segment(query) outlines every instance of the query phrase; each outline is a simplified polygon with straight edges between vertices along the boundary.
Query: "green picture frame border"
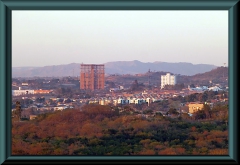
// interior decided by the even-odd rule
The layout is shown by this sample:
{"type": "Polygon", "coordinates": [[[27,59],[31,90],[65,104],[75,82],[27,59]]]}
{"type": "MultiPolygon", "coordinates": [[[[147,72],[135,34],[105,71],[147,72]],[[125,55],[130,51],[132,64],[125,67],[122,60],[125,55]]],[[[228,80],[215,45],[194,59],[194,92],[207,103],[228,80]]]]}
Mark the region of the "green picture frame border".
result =
{"type": "Polygon", "coordinates": [[[237,91],[238,87],[237,56],[238,31],[237,22],[239,18],[237,14],[239,6],[239,0],[202,0],[204,1],[196,0],[154,0],[146,1],[148,0],[126,1],[127,0],[118,1],[102,0],[98,1],[66,0],[0,0],[0,164],[37,164],[46,162],[55,164],[69,164],[98,162],[105,164],[113,164],[125,161],[129,163],[133,162],[141,164],[147,162],[149,164],[154,162],[157,163],[170,163],[195,164],[206,162],[216,164],[238,164],[238,152],[237,144],[238,137],[237,130],[237,91]],[[228,10],[229,39],[229,49],[228,53],[229,61],[228,63],[229,69],[229,156],[11,156],[11,101],[12,93],[11,89],[12,77],[11,37],[11,16],[12,10],[228,10]]]}

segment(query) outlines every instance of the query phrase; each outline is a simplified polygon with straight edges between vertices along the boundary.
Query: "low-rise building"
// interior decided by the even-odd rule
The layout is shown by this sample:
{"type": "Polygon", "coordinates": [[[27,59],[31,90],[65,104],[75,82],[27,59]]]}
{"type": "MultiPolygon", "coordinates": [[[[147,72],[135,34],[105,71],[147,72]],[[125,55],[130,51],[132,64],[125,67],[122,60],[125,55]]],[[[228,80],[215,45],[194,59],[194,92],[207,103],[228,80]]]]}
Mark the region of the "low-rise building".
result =
{"type": "Polygon", "coordinates": [[[30,115],[29,118],[31,120],[35,119],[37,116],[38,115],[30,115]]]}
{"type": "Polygon", "coordinates": [[[38,90],[34,90],[34,94],[44,94],[51,93],[52,90],[44,90],[40,89],[38,90]]]}
{"type": "Polygon", "coordinates": [[[188,105],[189,109],[189,113],[191,113],[191,114],[203,109],[204,104],[202,103],[189,103],[188,105]]]}
{"type": "Polygon", "coordinates": [[[12,90],[12,95],[15,96],[19,96],[29,94],[34,94],[34,90],[22,90],[20,86],[19,89],[20,90],[12,90]]]}
{"type": "Polygon", "coordinates": [[[23,82],[22,85],[23,86],[27,86],[30,85],[26,82],[23,82]]]}

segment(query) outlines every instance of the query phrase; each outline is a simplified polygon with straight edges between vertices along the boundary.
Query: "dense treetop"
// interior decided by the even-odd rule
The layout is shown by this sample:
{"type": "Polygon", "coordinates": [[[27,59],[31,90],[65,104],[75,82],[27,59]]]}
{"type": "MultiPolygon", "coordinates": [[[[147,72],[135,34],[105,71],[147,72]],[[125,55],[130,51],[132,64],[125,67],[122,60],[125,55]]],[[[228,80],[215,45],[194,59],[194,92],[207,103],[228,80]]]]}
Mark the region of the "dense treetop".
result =
{"type": "MultiPolygon", "coordinates": [[[[157,115],[153,118],[143,118],[134,114],[130,115],[126,115],[120,114],[116,107],[97,105],[87,105],[81,109],[68,110],[39,115],[35,120],[27,121],[12,121],[12,154],[15,155],[193,155],[204,154],[209,155],[214,154],[221,155],[228,154],[228,133],[227,124],[221,120],[213,118],[185,119],[179,117],[175,119],[157,115]]],[[[213,111],[225,111],[224,107],[221,106],[213,111]]]]}

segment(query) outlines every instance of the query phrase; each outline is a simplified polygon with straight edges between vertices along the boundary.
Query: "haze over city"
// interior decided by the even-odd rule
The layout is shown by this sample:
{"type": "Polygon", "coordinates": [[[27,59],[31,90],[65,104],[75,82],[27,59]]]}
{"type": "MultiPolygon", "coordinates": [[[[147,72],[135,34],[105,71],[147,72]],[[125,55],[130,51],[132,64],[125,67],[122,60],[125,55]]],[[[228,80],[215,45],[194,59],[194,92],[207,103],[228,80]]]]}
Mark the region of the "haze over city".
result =
{"type": "Polygon", "coordinates": [[[20,11],[14,10],[12,13],[12,67],[35,66],[42,66],[66,64],[73,63],[95,63],[99,64],[114,61],[125,61],[138,60],[144,62],[153,62],[157,61],[168,62],[189,62],[195,64],[210,64],[218,66],[228,65],[228,11],[20,11]]]}

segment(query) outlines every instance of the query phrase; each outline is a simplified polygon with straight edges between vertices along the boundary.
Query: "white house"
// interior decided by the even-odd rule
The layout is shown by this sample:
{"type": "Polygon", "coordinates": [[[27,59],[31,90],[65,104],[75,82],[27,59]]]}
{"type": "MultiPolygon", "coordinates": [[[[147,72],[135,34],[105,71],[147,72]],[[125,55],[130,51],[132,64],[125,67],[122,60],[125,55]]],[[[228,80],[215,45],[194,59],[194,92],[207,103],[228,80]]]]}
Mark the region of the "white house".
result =
{"type": "Polygon", "coordinates": [[[208,88],[208,90],[217,91],[222,90],[222,89],[216,86],[208,88]]]}

